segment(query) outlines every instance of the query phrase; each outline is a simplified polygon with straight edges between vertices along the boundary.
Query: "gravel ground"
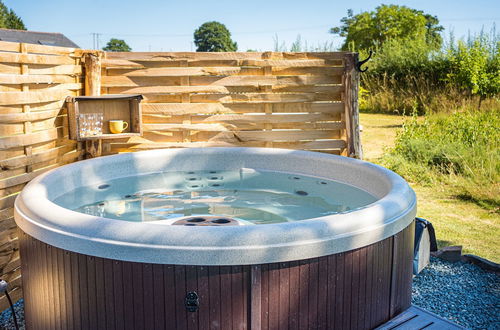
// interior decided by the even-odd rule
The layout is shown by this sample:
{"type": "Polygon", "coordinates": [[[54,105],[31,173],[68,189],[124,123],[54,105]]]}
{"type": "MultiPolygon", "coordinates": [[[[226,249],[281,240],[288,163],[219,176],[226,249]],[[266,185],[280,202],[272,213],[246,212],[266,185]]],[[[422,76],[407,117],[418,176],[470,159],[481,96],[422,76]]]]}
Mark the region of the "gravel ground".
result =
{"type": "Polygon", "coordinates": [[[452,263],[431,257],[431,263],[419,275],[414,278],[412,303],[451,321],[470,329],[500,329],[500,276],[490,272],[486,272],[474,265],[461,262],[452,263]]]}
{"type": "MultiPolygon", "coordinates": [[[[0,329],[15,329],[15,328],[12,316],[11,310],[9,307],[8,309],[3,311],[0,315],[0,329]]],[[[19,329],[25,329],[24,322],[24,310],[23,299],[19,299],[14,305],[14,308],[16,312],[16,316],[18,321],[19,327],[19,329]]]]}
{"type": "MultiPolygon", "coordinates": [[[[432,257],[430,265],[414,278],[412,303],[416,305],[470,329],[500,329],[500,276],[493,273],[486,272],[474,265],[460,262],[454,263],[448,262],[432,257]]],[[[0,328],[14,329],[11,312],[9,308],[0,314],[0,328]]],[[[24,329],[23,300],[21,299],[15,304],[16,314],[20,323],[20,329],[24,329]]]]}

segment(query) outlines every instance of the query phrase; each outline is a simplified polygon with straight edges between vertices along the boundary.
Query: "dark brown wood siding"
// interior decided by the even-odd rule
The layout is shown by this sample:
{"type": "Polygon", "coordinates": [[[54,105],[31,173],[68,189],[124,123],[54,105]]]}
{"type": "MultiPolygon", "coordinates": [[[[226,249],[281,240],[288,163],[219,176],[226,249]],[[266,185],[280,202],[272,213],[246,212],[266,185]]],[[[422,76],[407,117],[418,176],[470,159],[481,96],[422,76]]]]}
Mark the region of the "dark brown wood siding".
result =
{"type": "Polygon", "coordinates": [[[412,270],[411,266],[414,229],[413,224],[396,235],[366,247],[333,255],[304,260],[249,266],[197,266],[165,265],[119,261],[78,254],[50,246],[23,233],[20,234],[20,243],[25,301],[25,316],[27,329],[269,329],[370,329],[385,322],[410,306],[412,270]],[[189,313],[185,307],[185,295],[193,290],[199,297],[199,311],[189,313]]]}

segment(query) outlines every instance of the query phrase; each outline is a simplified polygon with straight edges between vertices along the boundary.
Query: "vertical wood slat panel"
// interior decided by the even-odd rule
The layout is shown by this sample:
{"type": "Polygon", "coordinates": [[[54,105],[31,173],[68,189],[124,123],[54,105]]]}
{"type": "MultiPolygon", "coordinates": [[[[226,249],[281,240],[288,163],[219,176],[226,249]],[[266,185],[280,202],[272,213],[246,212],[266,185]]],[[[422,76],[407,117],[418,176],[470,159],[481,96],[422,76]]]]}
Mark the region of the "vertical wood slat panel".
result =
{"type": "Polygon", "coordinates": [[[231,298],[232,294],[231,285],[231,266],[219,266],[220,272],[220,299],[221,299],[220,303],[221,329],[226,330],[230,330],[232,327],[232,311],[231,298]]]}
{"type": "Polygon", "coordinates": [[[269,265],[269,289],[268,287],[269,293],[269,329],[279,329],[279,317],[280,299],[279,295],[280,289],[280,280],[279,263],[274,263],[269,265]]]}
{"type": "Polygon", "coordinates": [[[245,310],[243,304],[243,299],[241,299],[243,296],[245,288],[248,284],[243,281],[243,277],[242,266],[231,266],[231,292],[232,294],[230,299],[232,307],[232,329],[245,329],[247,321],[245,317],[246,315],[245,310]]]}
{"type": "Polygon", "coordinates": [[[299,330],[299,312],[300,292],[299,281],[300,277],[299,268],[299,262],[297,261],[290,262],[289,281],[289,286],[290,286],[289,290],[290,300],[289,307],[290,311],[289,320],[289,328],[292,330],[299,330]]]}
{"type": "Polygon", "coordinates": [[[143,280],[143,299],[142,301],[144,305],[144,315],[143,326],[147,329],[154,329],[154,310],[153,299],[154,295],[153,284],[153,269],[152,264],[146,263],[148,264],[142,264],[143,280]]]}
{"type": "Polygon", "coordinates": [[[219,267],[209,267],[209,283],[210,305],[210,329],[219,329],[221,325],[221,307],[220,286],[219,267]]]}
{"type": "MultiPolygon", "coordinates": [[[[120,329],[124,328],[143,329],[159,328],[172,329],[243,329],[250,324],[252,300],[250,266],[189,266],[157,265],[125,262],[81,255],[53,247],[34,239],[23,233],[20,240],[23,271],[26,275],[26,322],[34,328],[47,329],[120,329]],[[187,312],[184,306],[185,294],[189,291],[196,291],[200,298],[199,312],[187,312]]],[[[262,265],[252,268],[260,270],[260,320],[262,329],[370,329],[388,320],[391,308],[404,309],[409,305],[411,297],[411,263],[414,229],[413,224],[396,236],[360,249],[334,255],[305,260],[262,265]],[[393,259],[399,260],[393,268],[393,259]]]]}
{"type": "Polygon", "coordinates": [[[328,298],[328,257],[319,258],[318,273],[318,329],[327,329],[327,310],[328,306],[327,302],[328,298]]]}
{"type": "Polygon", "coordinates": [[[164,280],[165,284],[164,289],[165,311],[166,325],[165,323],[166,329],[174,329],[176,325],[177,314],[176,311],[175,291],[175,270],[173,265],[163,265],[164,276],[164,280]]]}
{"type": "Polygon", "coordinates": [[[114,296],[113,269],[113,261],[109,259],[102,259],[102,262],[104,274],[104,285],[105,307],[106,325],[106,329],[115,329],[114,304],[115,301],[114,296]]]}
{"type": "Polygon", "coordinates": [[[114,309],[115,329],[124,329],[125,325],[124,320],[124,292],[128,289],[124,287],[123,278],[123,262],[113,261],[112,263],[113,285],[114,309]]]}
{"type": "MultiPolygon", "coordinates": [[[[134,314],[134,329],[144,329],[144,305],[142,304],[143,294],[143,279],[142,264],[138,263],[132,263],[133,285],[133,290],[134,294],[133,296],[134,302],[133,306],[134,314]]],[[[172,287],[175,288],[175,285],[172,287]]]]}
{"type": "Polygon", "coordinates": [[[353,251],[352,255],[353,259],[352,268],[351,296],[351,303],[350,307],[351,315],[350,328],[355,329],[359,329],[358,323],[360,320],[360,315],[358,307],[359,297],[359,290],[361,286],[360,279],[361,278],[360,273],[360,249],[358,249],[353,251]]]}
{"type": "Polygon", "coordinates": [[[64,282],[65,284],[64,259],[64,250],[58,249],[54,249],[56,252],[57,258],[56,265],[57,263],[58,274],[59,298],[61,318],[61,329],[68,329],[68,321],[66,312],[67,310],[67,303],[65,297],[66,296],[65,287],[64,282]]]}
{"type": "Polygon", "coordinates": [[[345,253],[340,253],[335,255],[336,263],[336,270],[335,283],[336,281],[335,287],[336,289],[335,294],[337,299],[335,306],[335,318],[334,329],[340,329],[343,327],[344,311],[344,269],[345,253]]]}
{"type": "Polygon", "coordinates": [[[289,329],[290,302],[290,267],[289,263],[281,263],[279,271],[279,282],[278,286],[279,288],[279,329],[289,329]]]}
{"type": "MultiPolygon", "coordinates": [[[[199,293],[198,287],[197,268],[196,266],[185,266],[186,272],[186,288],[185,292],[194,292],[199,293]]],[[[199,313],[191,312],[187,312],[187,329],[199,329],[198,316],[199,313]]]]}
{"type": "Polygon", "coordinates": [[[343,310],[343,316],[342,329],[351,329],[351,315],[352,285],[352,275],[353,255],[353,251],[348,251],[345,253],[344,266],[344,279],[343,283],[344,289],[343,301],[344,299],[343,310]]]}
{"type": "Polygon", "coordinates": [[[123,307],[124,313],[123,317],[124,321],[125,329],[134,329],[134,318],[135,314],[134,299],[134,293],[135,279],[132,275],[132,267],[133,263],[129,262],[124,262],[122,267],[123,275],[124,290],[123,295],[123,307]]]}
{"type": "Polygon", "coordinates": [[[332,329],[334,328],[336,308],[337,301],[336,290],[336,259],[335,255],[330,255],[332,256],[328,256],[328,268],[327,272],[328,276],[327,298],[327,328],[332,329]]]}
{"type": "Polygon", "coordinates": [[[261,311],[261,318],[260,320],[262,329],[265,330],[269,329],[269,303],[270,305],[269,298],[269,264],[265,264],[261,266],[261,294],[262,298],[261,311]]]}
{"type": "Polygon", "coordinates": [[[249,313],[250,326],[250,330],[258,330],[262,329],[262,307],[263,303],[262,292],[262,271],[260,265],[250,265],[250,296],[249,307],[247,310],[249,313]]]}
{"type": "Polygon", "coordinates": [[[365,326],[366,310],[365,306],[366,302],[366,293],[367,289],[366,285],[367,279],[367,249],[359,249],[359,286],[358,290],[359,294],[357,301],[356,299],[357,308],[359,312],[359,316],[357,320],[357,327],[360,329],[364,329],[365,326]]]}
{"type": "Polygon", "coordinates": [[[299,271],[299,315],[299,329],[308,329],[309,317],[308,319],[309,299],[308,295],[309,289],[309,265],[307,261],[303,260],[299,262],[300,266],[299,271]]]}
{"type": "Polygon", "coordinates": [[[104,266],[104,259],[99,258],[95,257],[89,257],[86,259],[90,262],[89,273],[89,314],[92,315],[95,310],[95,315],[97,315],[97,322],[96,329],[107,329],[108,316],[106,313],[106,292],[104,266]],[[92,277],[95,277],[95,288],[90,289],[92,277]],[[96,297],[95,298],[95,309],[92,303],[94,299],[92,296],[96,297]],[[91,292],[96,292],[92,294],[91,292]]]}
{"type": "Polygon", "coordinates": [[[184,266],[177,265],[174,267],[175,273],[175,294],[176,316],[176,329],[182,330],[187,329],[187,317],[184,305],[180,303],[183,302],[186,294],[185,270],[184,266]]]}
{"type": "Polygon", "coordinates": [[[309,328],[314,329],[318,328],[318,266],[319,266],[318,262],[318,258],[313,258],[309,263],[309,295],[308,299],[309,303],[309,310],[308,314],[309,320],[309,328]]]}
{"type": "Polygon", "coordinates": [[[88,284],[89,296],[88,294],[89,302],[89,310],[91,311],[89,314],[89,327],[95,329],[98,327],[97,322],[97,286],[95,264],[95,258],[87,255],[87,278],[89,285],[88,284]]]}
{"type": "Polygon", "coordinates": [[[163,266],[159,264],[153,264],[153,296],[154,320],[154,329],[165,329],[165,317],[164,308],[165,304],[164,293],[164,281],[163,266]]]}

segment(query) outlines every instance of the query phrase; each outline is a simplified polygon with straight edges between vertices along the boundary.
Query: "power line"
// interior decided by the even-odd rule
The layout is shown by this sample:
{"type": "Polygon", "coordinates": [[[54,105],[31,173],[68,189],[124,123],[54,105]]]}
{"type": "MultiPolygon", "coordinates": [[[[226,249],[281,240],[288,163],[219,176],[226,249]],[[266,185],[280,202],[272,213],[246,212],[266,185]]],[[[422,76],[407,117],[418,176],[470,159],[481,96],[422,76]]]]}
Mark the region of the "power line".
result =
{"type": "MultiPolygon", "coordinates": [[[[319,26],[298,27],[270,30],[246,31],[237,31],[232,33],[232,35],[245,35],[260,34],[273,33],[295,31],[312,30],[319,29],[328,28],[333,25],[321,25],[319,26]]],[[[194,33],[184,34],[133,34],[111,33],[90,33],[98,40],[100,36],[104,36],[127,37],[192,37],[194,33]]],[[[82,36],[80,35],[68,35],[71,36],[82,36]]]]}

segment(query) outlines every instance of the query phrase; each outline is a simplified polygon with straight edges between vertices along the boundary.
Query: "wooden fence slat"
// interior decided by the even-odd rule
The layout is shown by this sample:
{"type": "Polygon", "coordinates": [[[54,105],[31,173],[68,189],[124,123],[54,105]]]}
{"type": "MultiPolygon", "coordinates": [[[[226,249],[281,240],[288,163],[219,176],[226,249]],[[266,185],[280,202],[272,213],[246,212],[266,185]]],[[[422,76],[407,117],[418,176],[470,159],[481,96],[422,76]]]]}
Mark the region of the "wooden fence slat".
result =
{"type": "Polygon", "coordinates": [[[56,101],[64,99],[69,96],[74,94],[69,89],[81,89],[76,84],[70,86],[66,89],[56,88],[47,89],[42,91],[16,92],[0,92],[0,105],[8,105],[25,104],[40,103],[56,101]]]}
{"type": "MultiPolygon", "coordinates": [[[[264,103],[254,102],[247,103],[200,103],[196,104],[190,103],[145,103],[142,105],[144,114],[156,114],[180,115],[189,114],[221,114],[244,113],[254,113],[265,112],[264,103]]],[[[277,103],[271,104],[273,113],[326,113],[339,114],[344,111],[344,102],[338,102],[334,103],[330,102],[290,102],[288,103],[277,103]]]]}
{"type": "Polygon", "coordinates": [[[73,64],[74,64],[74,60],[66,56],[48,55],[21,54],[2,52],[0,52],[0,62],[7,63],[37,64],[48,65],[73,64]]]}
{"type": "Polygon", "coordinates": [[[54,128],[49,130],[26,134],[22,134],[13,136],[1,137],[0,140],[0,149],[6,149],[21,146],[31,145],[48,141],[55,140],[62,135],[62,128],[54,128]]]}
{"type": "Polygon", "coordinates": [[[66,75],[28,75],[10,74],[6,74],[0,73],[0,84],[46,84],[72,83],[76,80],[74,77],[66,75]]]}
{"type": "MultiPolygon", "coordinates": [[[[51,46],[31,44],[26,44],[27,52],[31,53],[46,54],[59,55],[63,55],[72,56],[76,50],[75,48],[65,47],[51,46]]],[[[5,51],[18,52],[19,48],[19,43],[15,42],[0,41],[0,51],[5,51]]]]}
{"type": "Polygon", "coordinates": [[[33,165],[42,162],[48,161],[52,159],[60,157],[65,154],[71,152],[75,152],[76,143],[73,143],[60,146],[53,149],[38,151],[40,152],[34,151],[31,156],[23,155],[12,158],[4,159],[0,160],[0,168],[5,171],[6,170],[12,170],[24,166],[33,165]]]}
{"type": "Polygon", "coordinates": [[[29,75],[48,75],[52,74],[57,75],[80,75],[82,72],[82,65],[67,65],[60,65],[56,66],[46,65],[41,65],[34,67],[29,67],[29,75]]]}
{"type": "Polygon", "coordinates": [[[102,76],[102,86],[107,88],[112,87],[171,86],[179,86],[182,79],[189,78],[189,82],[190,86],[202,86],[211,85],[231,87],[237,87],[252,86],[259,87],[265,85],[292,86],[305,86],[323,84],[337,84],[341,83],[341,76],[323,75],[317,75],[313,76],[309,75],[283,76],[235,76],[229,75],[207,76],[177,76],[163,77],[147,76],[143,77],[117,76],[106,76],[102,76]]]}
{"type": "Polygon", "coordinates": [[[49,110],[47,111],[43,111],[23,113],[4,114],[0,114],[0,124],[11,123],[22,123],[28,121],[35,121],[53,118],[57,116],[62,110],[49,110]]]}
{"type": "Polygon", "coordinates": [[[347,52],[220,52],[216,53],[210,52],[110,52],[105,54],[107,59],[124,59],[133,61],[138,60],[144,61],[149,60],[157,60],[161,59],[168,60],[178,59],[187,60],[228,60],[233,59],[240,60],[247,59],[251,60],[274,59],[286,59],[290,60],[307,59],[343,60],[345,53],[347,52]]]}

